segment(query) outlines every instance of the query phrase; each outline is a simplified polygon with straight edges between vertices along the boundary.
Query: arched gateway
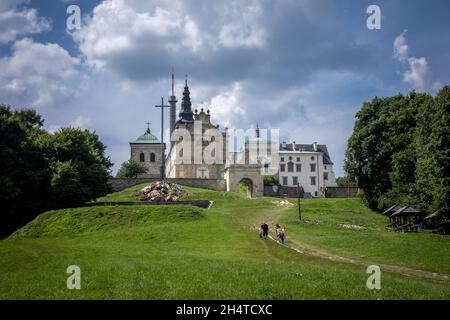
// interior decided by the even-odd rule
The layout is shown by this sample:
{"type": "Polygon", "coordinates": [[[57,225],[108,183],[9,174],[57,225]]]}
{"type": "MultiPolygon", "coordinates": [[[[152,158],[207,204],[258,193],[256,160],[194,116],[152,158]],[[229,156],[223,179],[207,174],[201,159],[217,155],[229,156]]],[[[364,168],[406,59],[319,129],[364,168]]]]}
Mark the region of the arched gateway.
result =
{"type": "Polygon", "coordinates": [[[227,191],[232,192],[239,192],[239,184],[243,183],[247,185],[249,189],[249,196],[256,197],[263,196],[263,180],[260,172],[261,168],[261,164],[244,164],[246,165],[238,164],[230,164],[225,166],[225,177],[226,181],[227,191]]]}

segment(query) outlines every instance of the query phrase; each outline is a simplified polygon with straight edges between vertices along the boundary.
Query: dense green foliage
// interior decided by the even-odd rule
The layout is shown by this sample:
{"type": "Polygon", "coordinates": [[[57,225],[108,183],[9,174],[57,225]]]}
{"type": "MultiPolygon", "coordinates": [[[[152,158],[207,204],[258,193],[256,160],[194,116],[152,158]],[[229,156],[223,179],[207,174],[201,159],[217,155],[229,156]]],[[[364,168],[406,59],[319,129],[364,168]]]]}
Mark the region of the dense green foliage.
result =
{"type": "MultiPolygon", "coordinates": [[[[7,239],[0,242],[0,299],[448,299],[450,295],[449,281],[437,282],[424,277],[420,272],[407,275],[386,266],[406,267],[444,274],[450,274],[450,238],[425,233],[401,234],[386,229],[387,217],[375,214],[358,199],[302,199],[303,223],[298,223],[296,207],[281,207],[273,204],[274,198],[247,199],[243,194],[184,187],[183,200],[209,199],[215,202],[209,210],[188,206],[103,206],[55,210],[41,215],[7,239]],[[301,249],[302,253],[281,246],[270,240],[259,240],[258,227],[263,221],[270,224],[270,234],[274,236],[273,226],[277,221],[287,228],[286,244],[301,249]],[[372,264],[380,265],[382,272],[382,290],[368,290],[366,267],[372,264]],[[81,290],[67,290],[67,266],[75,264],[81,268],[81,290]],[[356,224],[363,229],[345,229],[342,224],[356,224]],[[331,254],[343,256],[342,260],[326,258],[331,254]],[[349,258],[353,261],[349,264],[344,258],[349,258]]],[[[135,201],[143,184],[104,197],[102,201],[135,201]]]]}
{"type": "Polygon", "coordinates": [[[434,98],[430,95],[413,92],[406,96],[401,95],[385,98],[375,98],[370,102],[366,102],[356,116],[354,131],[348,142],[348,148],[346,154],[345,168],[349,177],[356,179],[358,186],[364,190],[363,199],[372,209],[381,210],[393,204],[405,204],[418,206],[430,213],[440,210],[442,220],[448,219],[450,210],[450,87],[446,86],[434,98]]]}
{"type": "Polygon", "coordinates": [[[129,160],[129,161],[122,163],[121,167],[118,172],[116,176],[118,178],[137,178],[139,174],[144,174],[147,172],[147,168],[142,164],[132,159],[129,160]]]}
{"type": "Polygon", "coordinates": [[[11,231],[14,226],[21,225],[33,218],[37,207],[48,208],[46,200],[50,191],[50,172],[49,165],[44,155],[34,141],[41,133],[43,122],[42,118],[33,110],[25,110],[13,111],[7,107],[0,104],[0,199],[1,203],[0,220],[0,234],[11,231]]]}
{"type": "Polygon", "coordinates": [[[269,175],[264,175],[263,178],[263,182],[265,186],[279,185],[277,184],[279,183],[277,177],[269,175]]]}
{"type": "Polygon", "coordinates": [[[49,133],[42,129],[43,119],[33,110],[13,110],[6,106],[0,105],[0,165],[2,169],[0,176],[0,199],[2,203],[2,210],[0,216],[0,234],[6,234],[34,218],[37,213],[53,208],[60,208],[79,204],[93,200],[108,193],[109,189],[108,185],[109,169],[112,164],[105,155],[105,147],[99,140],[98,136],[94,133],[84,130],[72,128],[64,128],[53,134],[49,133]]]}
{"type": "Polygon", "coordinates": [[[340,177],[336,178],[336,182],[338,187],[355,187],[356,185],[356,181],[351,178],[347,176],[343,176],[345,177],[340,177]]]}

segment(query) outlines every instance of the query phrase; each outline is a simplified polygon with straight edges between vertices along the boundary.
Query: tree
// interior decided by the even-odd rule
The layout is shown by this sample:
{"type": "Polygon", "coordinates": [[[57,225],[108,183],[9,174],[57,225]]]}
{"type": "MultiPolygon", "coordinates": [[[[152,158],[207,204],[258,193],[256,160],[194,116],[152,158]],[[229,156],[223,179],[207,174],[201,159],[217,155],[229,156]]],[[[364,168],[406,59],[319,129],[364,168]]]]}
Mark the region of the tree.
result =
{"type": "Polygon", "coordinates": [[[108,181],[112,164],[104,154],[106,148],[100,141],[96,134],[85,130],[69,128],[62,129],[53,135],[42,129],[44,120],[33,110],[12,110],[9,106],[0,105],[0,165],[2,169],[0,176],[0,199],[2,203],[2,209],[0,213],[0,234],[7,234],[31,220],[39,213],[50,209],[76,205],[93,200],[108,193],[109,189],[108,181]]]}
{"type": "Polygon", "coordinates": [[[384,206],[383,197],[387,191],[391,189],[392,185],[390,174],[392,171],[392,156],[396,150],[400,150],[408,140],[403,134],[410,131],[411,122],[408,115],[413,113],[409,109],[408,99],[402,95],[381,99],[375,98],[370,102],[366,102],[356,116],[356,121],[353,133],[348,142],[348,147],[346,152],[345,169],[350,178],[356,180],[359,187],[363,189],[363,198],[368,205],[373,209],[377,210],[384,206]]]}
{"type": "Polygon", "coordinates": [[[394,204],[407,205],[414,205],[420,207],[429,213],[439,210],[444,220],[449,218],[450,208],[450,87],[446,86],[434,97],[428,94],[412,92],[406,96],[400,95],[381,99],[375,98],[370,102],[366,102],[357,114],[353,132],[348,142],[348,147],[346,152],[345,169],[349,177],[356,180],[358,184],[364,191],[363,198],[371,208],[380,210],[394,204]]]}
{"type": "Polygon", "coordinates": [[[2,209],[0,211],[0,234],[6,234],[14,230],[16,226],[21,225],[32,219],[39,210],[48,208],[48,196],[50,188],[50,173],[46,159],[34,142],[44,131],[42,130],[43,120],[34,110],[13,110],[8,106],[0,105],[0,168],[0,197],[2,209]]]}
{"type": "Polygon", "coordinates": [[[108,183],[112,164],[109,158],[105,156],[105,147],[96,133],[76,128],[62,128],[58,132],[51,134],[41,135],[37,142],[43,150],[50,165],[52,175],[51,182],[51,193],[50,197],[52,205],[58,207],[72,206],[84,203],[105,195],[110,191],[108,183]]]}
{"type": "Polygon", "coordinates": [[[432,125],[430,139],[430,149],[434,150],[433,156],[430,164],[435,167],[432,171],[434,175],[430,184],[434,186],[433,209],[439,209],[445,217],[450,218],[450,124],[450,86],[445,86],[437,95],[435,99],[435,112],[432,116],[432,125]]]}
{"type": "Polygon", "coordinates": [[[263,182],[265,186],[279,185],[278,184],[278,180],[275,176],[269,175],[264,175],[263,178],[263,182]]]}
{"type": "Polygon", "coordinates": [[[142,164],[132,159],[129,160],[129,161],[122,163],[121,167],[116,176],[118,178],[136,178],[139,176],[138,175],[147,173],[147,167],[142,164]]]}
{"type": "Polygon", "coordinates": [[[351,178],[352,177],[345,176],[343,177],[338,177],[336,180],[337,186],[340,187],[355,187],[357,186],[356,181],[351,178]]]}

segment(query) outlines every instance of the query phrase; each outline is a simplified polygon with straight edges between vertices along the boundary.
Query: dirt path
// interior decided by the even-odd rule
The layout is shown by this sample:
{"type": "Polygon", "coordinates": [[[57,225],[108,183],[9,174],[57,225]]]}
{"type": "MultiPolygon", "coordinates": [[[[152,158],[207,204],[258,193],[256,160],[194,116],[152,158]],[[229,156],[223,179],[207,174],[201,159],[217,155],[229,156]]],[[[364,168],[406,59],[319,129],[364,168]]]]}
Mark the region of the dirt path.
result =
{"type": "MultiPolygon", "coordinates": [[[[312,256],[337,262],[346,263],[354,265],[366,267],[373,264],[362,261],[344,257],[321,250],[306,245],[294,239],[295,240],[290,239],[291,244],[279,244],[271,234],[268,235],[270,239],[280,245],[290,249],[300,254],[312,256]]],[[[383,272],[384,271],[400,274],[407,277],[423,279],[446,284],[450,284],[448,275],[427,271],[399,266],[384,264],[377,264],[383,272]]]]}

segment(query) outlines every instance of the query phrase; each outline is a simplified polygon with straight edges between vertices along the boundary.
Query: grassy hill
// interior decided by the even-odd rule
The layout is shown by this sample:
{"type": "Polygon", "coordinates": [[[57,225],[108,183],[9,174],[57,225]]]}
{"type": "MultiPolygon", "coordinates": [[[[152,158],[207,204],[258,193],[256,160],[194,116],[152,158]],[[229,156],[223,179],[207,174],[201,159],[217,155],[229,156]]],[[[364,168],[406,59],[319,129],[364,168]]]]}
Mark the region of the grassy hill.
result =
{"type": "MultiPolygon", "coordinates": [[[[214,201],[213,208],[205,209],[187,206],[104,206],[53,211],[45,213],[0,243],[0,299],[282,299],[450,299],[450,282],[444,278],[450,273],[450,238],[427,234],[397,234],[386,228],[387,220],[364,207],[358,199],[318,199],[302,200],[303,223],[297,223],[297,208],[277,207],[272,198],[246,199],[243,195],[185,187],[184,199],[209,199],[214,201]],[[283,247],[270,240],[259,240],[257,227],[264,221],[270,222],[273,235],[273,224],[278,222],[287,227],[287,246],[283,247]],[[380,264],[382,272],[382,288],[379,292],[366,289],[366,267],[371,264],[380,264]],[[77,265],[81,267],[82,289],[71,291],[66,288],[66,268],[70,265],[77,265]]],[[[139,185],[106,197],[98,201],[118,201],[135,200],[137,191],[144,186],[139,185]]]]}

